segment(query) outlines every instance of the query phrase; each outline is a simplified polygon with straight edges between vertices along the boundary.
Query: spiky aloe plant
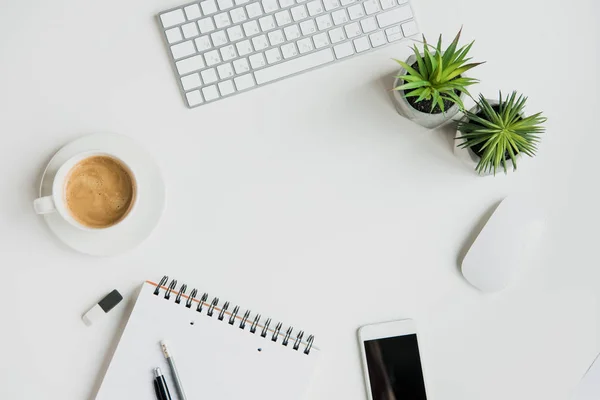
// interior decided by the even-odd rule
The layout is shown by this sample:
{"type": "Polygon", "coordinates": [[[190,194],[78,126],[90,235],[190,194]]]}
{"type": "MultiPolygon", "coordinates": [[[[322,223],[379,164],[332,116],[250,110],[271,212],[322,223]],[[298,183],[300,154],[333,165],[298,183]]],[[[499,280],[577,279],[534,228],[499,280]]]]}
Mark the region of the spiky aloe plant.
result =
{"type": "Polygon", "coordinates": [[[543,117],[541,112],[528,116],[524,116],[523,111],[528,98],[514,91],[507,99],[503,99],[501,91],[499,95],[499,104],[494,106],[481,94],[477,103],[477,112],[465,111],[466,118],[458,123],[458,129],[462,135],[457,140],[464,140],[459,146],[463,148],[470,148],[481,157],[476,169],[478,173],[496,172],[501,165],[507,173],[507,159],[512,160],[513,169],[517,169],[516,157],[519,153],[523,153],[531,157],[535,156],[541,135],[545,130],[542,125],[547,119],[543,117]]]}
{"type": "Polygon", "coordinates": [[[443,113],[445,110],[444,99],[456,104],[462,109],[464,109],[463,103],[456,91],[469,95],[467,87],[478,82],[478,79],[464,77],[460,75],[483,63],[467,63],[472,59],[466,57],[475,41],[458,49],[458,44],[462,30],[462,28],[447,49],[442,51],[442,35],[440,35],[436,47],[428,44],[424,35],[422,55],[415,43],[413,50],[417,63],[416,68],[402,61],[396,60],[408,73],[397,77],[405,82],[405,83],[393,89],[399,91],[409,91],[403,95],[407,97],[417,97],[416,103],[426,100],[431,101],[431,112],[437,104],[443,113]]]}

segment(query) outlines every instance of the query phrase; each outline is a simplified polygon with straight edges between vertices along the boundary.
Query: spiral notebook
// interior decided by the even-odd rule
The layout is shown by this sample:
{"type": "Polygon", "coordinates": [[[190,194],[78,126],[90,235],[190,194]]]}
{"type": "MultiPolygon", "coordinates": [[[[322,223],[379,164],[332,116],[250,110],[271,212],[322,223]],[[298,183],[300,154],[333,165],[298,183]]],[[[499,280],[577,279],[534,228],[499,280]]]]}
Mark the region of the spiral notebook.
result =
{"type": "Polygon", "coordinates": [[[153,369],[160,366],[169,385],[173,399],[178,399],[167,363],[161,351],[159,343],[163,339],[169,342],[187,398],[191,400],[231,400],[244,399],[277,400],[301,400],[308,384],[320,350],[314,346],[314,336],[261,315],[209,296],[187,286],[165,276],[159,283],[148,281],[144,283],[126,327],[104,378],[95,400],[156,399],[153,384],[153,369]]]}

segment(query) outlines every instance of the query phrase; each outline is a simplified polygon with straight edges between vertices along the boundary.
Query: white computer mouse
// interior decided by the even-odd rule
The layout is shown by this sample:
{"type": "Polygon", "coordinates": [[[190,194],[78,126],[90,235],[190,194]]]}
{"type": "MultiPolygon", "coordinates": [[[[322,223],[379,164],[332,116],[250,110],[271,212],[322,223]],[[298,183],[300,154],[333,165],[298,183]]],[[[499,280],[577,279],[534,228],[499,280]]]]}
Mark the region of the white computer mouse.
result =
{"type": "Polygon", "coordinates": [[[537,205],[529,198],[521,196],[511,196],[503,200],[496,209],[467,252],[462,262],[461,268],[465,279],[477,288],[484,292],[497,292],[507,287],[531,258],[531,253],[537,251],[543,227],[543,213],[541,207],[537,205]]]}

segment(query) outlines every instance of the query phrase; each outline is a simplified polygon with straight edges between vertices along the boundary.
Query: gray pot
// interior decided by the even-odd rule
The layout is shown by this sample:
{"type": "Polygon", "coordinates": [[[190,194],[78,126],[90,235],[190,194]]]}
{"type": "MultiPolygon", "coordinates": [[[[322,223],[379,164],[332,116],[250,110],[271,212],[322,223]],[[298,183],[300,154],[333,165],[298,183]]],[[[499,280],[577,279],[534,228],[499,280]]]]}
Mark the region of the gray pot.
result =
{"type": "MultiPolygon", "coordinates": [[[[408,119],[426,128],[432,129],[440,126],[454,117],[459,112],[459,107],[455,104],[443,113],[435,114],[426,113],[419,111],[412,107],[408,101],[404,97],[402,92],[393,90],[392,93],[395,107],[399,113],[408,119]]],[[[406,61],[407,65],[411,65],[416,62],[416,57],[413,53],[406,61]]],[[[407,71],[402,67],[396,76],[400,76],[405,75],[407,71]]],[[[396,78],[394,82],[394,88],[400,85],[400,79],[396,78]]],[[[464,94],[461,93],[460,99],[464,101],[464,94]]]]}
{"type": "MultiPolygon", "coordinates": [[[[472,150],[469,148],[458,147],[465,141],[458,138],[463,135],[457,128],[455,136],[455,141],[454,154],[466,165],[473,171],[476,173],[476,168],[481,158],[472,150]]],[[[513,164],[511,159],[506,160],[507,168],[507,172],[509,173],[513,171],[513,164]]],[[[475,106],[468,111],[477,114],[480,110],[479,106],[475,106]]],[[[500,103],[496,100],[486,99],[493,107],[500,103]]],[[[479,176],[488,176],[493,175],[493,171],[491,172],[482,172],[479,176]]],[[[516,157],[517,162],[523,157],[520,153],[516,157]]],[[[465,122],[469,119],[465,116],[460,120],[465,122]]],[[[501,168],[498,172],[505,172],[501,168]]]]}

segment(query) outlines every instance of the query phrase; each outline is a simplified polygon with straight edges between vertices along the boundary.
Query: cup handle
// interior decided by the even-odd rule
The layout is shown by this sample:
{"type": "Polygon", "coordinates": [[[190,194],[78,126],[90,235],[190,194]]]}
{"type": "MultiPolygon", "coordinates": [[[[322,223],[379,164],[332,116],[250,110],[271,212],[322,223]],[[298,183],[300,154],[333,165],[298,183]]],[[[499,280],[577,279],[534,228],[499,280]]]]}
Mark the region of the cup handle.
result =
{"type": "Polygon", "coordinates": [[[53,198],[52,196],[44,196],[46,197],[37,198],[33,203],[34,209],[37,214],[47,214],[55,211],[56,209],[53,198]]]}

